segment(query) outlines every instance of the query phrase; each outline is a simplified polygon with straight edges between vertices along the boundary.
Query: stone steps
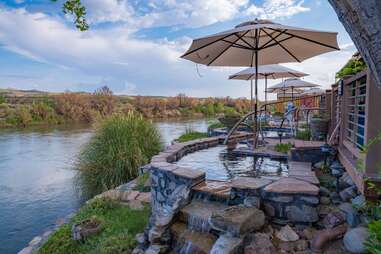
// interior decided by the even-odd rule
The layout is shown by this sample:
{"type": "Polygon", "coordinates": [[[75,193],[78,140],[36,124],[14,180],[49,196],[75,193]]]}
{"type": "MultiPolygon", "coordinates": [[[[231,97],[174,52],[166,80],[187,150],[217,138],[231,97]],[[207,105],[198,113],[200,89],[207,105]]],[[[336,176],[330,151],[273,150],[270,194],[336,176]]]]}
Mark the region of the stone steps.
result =
{"type": "Polygon", "coordinates": [[[173,236],[173,253],[188,254],[209,254],[213,246],[217,239],[215,235],[208,233],[202,233],[194,231],[189,229],[185,223],[176,222],[171,227],[171,232],[173,236]]]}
{"type": "Polygon", "coordinates": [[[197,199],[213,201],[216,201],[227,204],[230,199],[230,196],[232,187],[230,182],[220,181],[214,181],[209,180],[202,182],[192,187],[192,190],[194,194],[194,198],[197,199]]]}
{"type": "Polygon", "coordinates": [[[315,185],[319,185],[320,182],[316,176],[315,172],[312,171],[312,163],[310,162],[303,162],[289,161],[289,171],[288,176],[296,179],[310,183],[315,185]]]}
{"type": "Polygon", "coordinates": [[[203,232],[206,233],[210,231],[209,219],[213,213],[226,209],[228,206],[218,202],[206,201],[198,200],[194,200],[188,205],[180,210],[179,217],[179,221],[180,221],[186,224],[188,229],[199,232],[203,232]]]}

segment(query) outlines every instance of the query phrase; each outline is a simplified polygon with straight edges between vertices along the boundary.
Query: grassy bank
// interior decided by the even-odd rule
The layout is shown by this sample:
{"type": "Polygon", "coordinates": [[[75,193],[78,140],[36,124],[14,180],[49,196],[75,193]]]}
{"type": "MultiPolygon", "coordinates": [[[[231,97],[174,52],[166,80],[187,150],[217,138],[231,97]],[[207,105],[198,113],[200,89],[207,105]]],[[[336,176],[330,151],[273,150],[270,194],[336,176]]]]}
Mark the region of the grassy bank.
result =
{"type": "Polygon", "coordinates": [[[70,223],[62,226],[49,239],[38,252],[38,254],[87,254],[91,253],[102,254],[112,254],[131,253],[136,244],[134,238],[137,233],[143,232],[144,228],[148,222],[149,212],[149,207],[144,208],[144,210],[133,210],[126,206],[107,199],[97,199],[82,207],[70,223]],[[72,240],[71,235],[71,228],[73,224],[89,218],[95,218],[101,222],[102,230],[99,234],[89,238],[83,243],[72,240]]]}
{"type": "Polygon", "coordinates": [[[241,114],[246,113],[249,109],[250,105],[249,101],[245,99],[217,98],[195,98],[186,96],[182,94],[174,97],[132,96],[115,96],[106,86],[97,90],[93,93],[74,93],[70,92],[62,93],[50,93],[34,91],[5,90],[0,89],[0,127],[23,127],[39,125],[47,125],[69,123],[91,123],[100,118],[115,114],[126,114],[129,112],[134,112],[139,113],[146,118],[168,118],[191,117],[209,117],[224,114],[241,114]]]}

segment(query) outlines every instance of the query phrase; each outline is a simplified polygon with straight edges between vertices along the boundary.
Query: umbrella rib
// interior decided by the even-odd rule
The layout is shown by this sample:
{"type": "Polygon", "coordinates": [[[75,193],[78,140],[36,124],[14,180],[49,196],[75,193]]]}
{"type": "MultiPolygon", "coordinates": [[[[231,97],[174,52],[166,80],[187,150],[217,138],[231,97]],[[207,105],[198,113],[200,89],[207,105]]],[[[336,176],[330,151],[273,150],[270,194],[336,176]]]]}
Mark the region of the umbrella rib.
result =
{"type": "Polygon", "coordinates": [[[264,47],[262,45],[261,49],[265,49],[276,45],[279,43],[283,42],[290,39],[294,37],[295,36],[289,35],[289,37],[283,39],[271,44],[264,47]]]}
{"type": "Polygon", "coordinates": [[[249,45],[251,44],[249,43],[242,37],[239,39],[244,42],[246,44],[252,49],[255,49],[251,46],[253,45],[249,45]]]}
{"type": "MultiPolygon", "coordinates": [[[[243,49],[252,50],[252,48],[250,47],[245,46],[240,44],[234,43],[230,46],[243,49]]],[[[227,43],[231,43],[233,42],[229,41],[222,39],[224,40],[220,40],[227,43]]]]}
{"type": "MultiPolygon", "coordinates": [[[[304,40],[317,44],[323,46],[333,49],[338,50],[340,50],[340,48],[335,47],[321,42],[317,41],[304,37],[296,35],[291,33],[285,32],[285,34],[298,38],[304,40]]],[[[280,32],[279,30],[271,28],[269,28],[269,29],[280,32]]]]}
{"type": "Polygon", "coordinates": [[[294,76],[294,77],[298,77],[299,76],[291,72],[287,72],[290,74],[294,76]]]}
{"type": "MultiPolygon", "coordinates": [[[[290,55],[298,62],[302,62],[294,55],[284,46],[275,39],[273,40],[278,43],[278,45],[290,55]]],[[[264,31],[269,37],[273,38],[272,36],[265,31],[264,31]]]]}
{"type": "Polygon", "coordinates": [[[211,42],[201,46],[182,55],[181,58],[185,58],[184,57],[193,53],[199,50],[209,46],[217,42],[229,37],[230,36],[235,35],[235,33],[230,33],[232,34],[229,34],[219,39],[215,40],[211,42]]]}
{"type": "Polygon", "coordinates": [[[246,35],[249,31],[249,30],[247,31],[236,39],[233,43],[232,41],[230,45],[228,45],[228,47],[218,54],[217,55],[217,56],[210,61],[207,65],[208,66],[210,65],[223,54],[235,43],[241,38],[246,35]]]}
{"type": "MultiPolygon", "coordinates": [[[[266,47],[266,45],[267,45],[274,40],[287,31],[287,29],[282,32],[278,31],[276,31],[280,33],[274,37],[273,37],[268,34],[268,37],[269,35],[271,39],[269,41],[262,45],[260,49],[262,49],[266,47]]],[[[267,34],[266,31],[265,33],[267,34]]]]}

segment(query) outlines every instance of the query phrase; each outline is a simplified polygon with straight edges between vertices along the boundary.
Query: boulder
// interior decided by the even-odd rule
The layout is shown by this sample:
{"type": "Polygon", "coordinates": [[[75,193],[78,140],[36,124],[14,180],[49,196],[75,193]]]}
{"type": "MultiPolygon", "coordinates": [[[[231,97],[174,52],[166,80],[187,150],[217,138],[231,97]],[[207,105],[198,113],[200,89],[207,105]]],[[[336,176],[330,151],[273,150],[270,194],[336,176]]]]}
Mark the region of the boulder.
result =
{"type": "Polygon", "coordinates": [[[355,186],[355,184],[352,179],[350,175],[346,172],[340,177],[339,181],[339,185],[341,189],[343,189],[353,186],[355,186]]]}
{"type": "Polygon", "coordinates": [[[271,254],[276,253],[276,249],[270,239],[269,235],[262,233],[257,233],[252,236],[252,238],[249,243],[245,248],[244,253],[247,254],[271,254]]]}
{"type": "Polygon", "coordinates": [[[330,191],[328,188],[321,186],[320,186],[319,190],[319,194],[320,196],[329,197],[331,192],[330,191]]]}
{"type": "Polygon", "coordinates": [[[360,222],[360,218],[357,212],[353,207],[351,203],[341,203],[338,208],[345,214],[346,220],[349,226],[352,227],[356,227],[360,222]]]}
{"type": "Polygon", "coordinates": [[[209,218],[209,222],[212,228],[218,231],[229,232],[235,236],[243,235],[260,229],[264,226],[265,222],[265,217],[264,213],[260,210],[254,207],[236,206],[232,206],[221,211],[213,212],[211,217],[209,218]]]}
{"type": "Polygon", "coordinates": [[[324,196],[320,197],[320,204],[324,205],[328,205],[332,202],[331,201],[330,197],[329,197],[324,196]]]}
{"type": "Polygon", "coordinates": [[[367,228],[363,227],[359,227],[352,229],[345,233],[343,241],[345,247],[349,252],[354,253],[364,253],[365,251],[365,246],[364,244],[368,236],[367,228]]]}
{"type": "Polygon", "coordinates": [[[286,212],[287,220],[288,218],[291,222],[300,223],[312,223],[318,221],[318,215],[317,210],[315,207],[304,205],[300,205],[302,206],[287,206],[285,210],[286,212]]]}
{"type": "Polygon", "coordinates": [[[357,208],[363,208],[361,207],[365,206],[366,202],[366,198],[362,195],[358,195],[358,196],[352,199],[352,205],[357,208]]]}
{"type": "Polygon", "coordinates": [[[280,242],[279,244],[279,248],[284,251],[293,253],[301,251],[304,251],[308,249],[308,241],[304,240],[296,240],[298,241],[290,242],[280,242]]]}
{"type": "Polygon", "coordinates": [[[350,201],[351,199],[356,197],[357,195],[357,187],[355,186],[352,186],[348,187],[343,190],[339,193],[341,199],[345,202],[350,201]]]}
{"type": "Polygon", "coordinates": [[[332,212],[330,213],[324,217],[323,222],[324,227],[328,229],[333,228],[344,223],[346,220],[345,214],[344,214],[341,212],[332,212]]]}
{"type": "Polygon", "coordinates": [[[299,237],[297,233],[288,225],[287,225],[283,227],[278,231],[275,233],[277,234],[275,234],[278,239],[284,242],[290,242],[299,240],[299,237]]]}
{"type": "Polygon", "coordinates": [[[239,253],[240,248],[242,248],[243,238],[233,237],[228,234],[224,234],[219,237],[213,246],[211,252],[210,250],[210,254],[234,254],[239,253]]]}
{"type": "Polygon", "coordinates": [[[260,204],[261,199],[259,197],[253,196],[249,196],[244,199],[244,205],[247,207],[254,207],[260,209],[260,204]]]}

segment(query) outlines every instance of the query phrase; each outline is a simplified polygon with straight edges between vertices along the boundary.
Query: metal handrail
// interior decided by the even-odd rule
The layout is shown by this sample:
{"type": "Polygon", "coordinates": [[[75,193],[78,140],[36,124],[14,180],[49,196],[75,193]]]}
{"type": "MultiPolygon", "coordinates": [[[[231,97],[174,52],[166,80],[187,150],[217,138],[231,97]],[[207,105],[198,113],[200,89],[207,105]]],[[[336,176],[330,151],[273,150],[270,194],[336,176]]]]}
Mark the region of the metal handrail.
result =
{"type": "MultiPolygon", "coordinates": [[[[261,105],[260,109],[257,112],[260,116],[262,112],[266,112],[267,110],[266,111],[267,106],[269,106],[287,102],[297,101],[303,99],[307,99],[321,97],[325,95],[311,95],[313,96],[308,96],[297,98],[290,99],[281,101],[271,102],[261,105]]],[[[228,133],[224,140],[223,144],[227,144],[230,137],[243,122],[250,116],[256,113],[254,112],[256,111],[252,111],[243,116],[233,127],[228,133]]],[[[309,113],[309,111],[314,110],[327,110],[324,108],[306,108],[300,110],[309,110],[307,116],[308,117],[309,113]]],[[[261,130],[261,123],[259,123],[260,131],[261,134],[264,141],[264,136],[261,130]]],[[[282,125],[285,119],[282,119],[282,125]]],[[[308,119],[307,117],[307,125],[308,123],[308,119]]],[[[300,109],[296,107],[296,109],[300,109]]]]}

